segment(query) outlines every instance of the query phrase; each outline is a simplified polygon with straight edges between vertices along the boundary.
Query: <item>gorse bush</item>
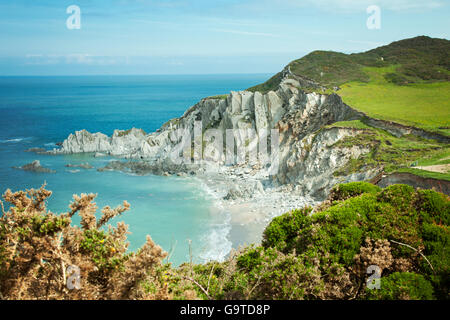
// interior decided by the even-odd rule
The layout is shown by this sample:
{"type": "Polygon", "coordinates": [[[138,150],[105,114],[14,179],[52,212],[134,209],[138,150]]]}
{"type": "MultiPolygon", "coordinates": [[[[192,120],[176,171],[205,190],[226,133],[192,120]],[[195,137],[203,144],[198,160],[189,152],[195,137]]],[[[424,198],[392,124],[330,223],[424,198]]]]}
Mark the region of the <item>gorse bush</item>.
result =
{"type": "MultiPolygon", "coordinates": [[[[448,222],[450,213],[448,196],[431,190],[418,190],[406,185],[393,185],[384,189],[361,182],[336,186],[331,193],[327,204],[314,209],[306,208],[295,210],[273,219],[264,232],[261,246],[247,247],[222,264],[233,271],[222,276],[220,290],[214,294],[214,298],[265,299],[448,299],[450,233],[448,222]],[[368,266],[377,266],[381,274],[381,289],[367,289],[368,266]]],[[[208,270],[198,270],[198,277],[206,276],[208,270]]]]}
{"type": "Polygon", "coordinates": [[[351,182],[346,184],[340,184],[336,186],[330,191],[330,195],[329,197],[332,201],[345,200],[351,197],[359,196],[364,193],[377,193],[382,189],[377,186],[370,183],[364,182],[351,182]]]}
{"type": "Polygon", "coordinates": [[[156,273],[166,253],[148,237],[144,246],[137,253],[127,253],[128,242],[126,243],[127,226],[121,222],[115,228],[110,226],[107,231],[101,229],[111,219],[129,209],[129,204],[125,201],[122,206],[113,209],[109,207],[102,208],[102,217],[97,220],[95,215],[97,208],[94,202],[95,194],[74,196],[74,201],[69,205],[70,211],[61,215],[57,215],[47,210],[45,206],[46,199],[51,196],[51,192],[43,188],[16,192],[7,191],[3,196],[5,201],[10,203],[11,207],[0,219],[0,298],[17,299],[105,299],[168,298],[167,289],[159,279],[156,273]],[[71,219],[76,212],[81,216],[81,227],[71,226],[71,219]],[[149,294],[140,284],[145,281],[153,284],[155,288],[153,294],[149,294]],[[79,270],[79,276],[70,272],[70,270],[79,270]],[[80,283],[76,284],[78,278],[80,283]]]}
{"type": "Polygon", "coordinates": [[[426,280],[425,277],[419,274],[407,272],[395,272],[381,279],[380,290],[374,290],[366,289],[367,298],[371,300],[373,299],[392,300],[406,299],[411,300],[428,300],[433,299],[433,288],[429,281],[426,280]]]}
{"type": "Polygon", "coordinates": [[[44,201],[52,194],[44,188],[13,193],[8,190],[3,197],[12,206],[0,219],[0,297],[13,299],[285,299],[449,299],[450,232],[448,224],[450,216],[449,196],[430,190],[418,190],[406,185],[395,185],[382,189],[367,183],[361,182],[339,185],[333,188],[327,201],[315,208],[297,209],[273,219],[264,232],[261,245],[242,248],[231,253],[226,261],[201,264],[186,263],[177,268],[162,262],[166,254],[148,237],[146,244],[135,253],[128,253],[126,240],[127,228],[123,223],[105,228],[109,220],[130,208],[128,202],[114,209],[104,207],[100,219],[96,219],[95,195],[74,196],[69,212],[57,216],[46,210],[44,201]],[[68,266],[78,266],[80,271],[80,289],[70,290],[67,286],[72,276],[67,270],[68,266]],[[368,289],[368,269],[375,266],[381,276],[380,289],[368,289]],[[71,226],[71,218],[77,212],[81,217],[81,227],[71,226]]]}

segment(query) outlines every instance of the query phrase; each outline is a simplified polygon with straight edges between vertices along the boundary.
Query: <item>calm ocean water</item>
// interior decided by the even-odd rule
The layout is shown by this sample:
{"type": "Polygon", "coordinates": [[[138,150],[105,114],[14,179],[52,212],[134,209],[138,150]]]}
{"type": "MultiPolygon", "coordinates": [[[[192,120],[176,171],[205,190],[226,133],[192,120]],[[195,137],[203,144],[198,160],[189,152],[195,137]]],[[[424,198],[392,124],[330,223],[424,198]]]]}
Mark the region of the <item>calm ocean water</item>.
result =
{"type": "Polygon", "coordinates": [[[88,170],[64,167],[69,163],[74,164],[88,162],[96,168],[103,167],[110,158],[92,158],[86,155],[71,155],[49,156],[23,152],[32,147],[55,148],[55,143],[63,141],[73,131],[84,129],[93,132],[100,131],[109,135],[116,129],[142,128],[147,132],[156,131],[166,120],[183,115],[185,110],[203,97],[227,93],[231,90],[241,90],[262,82],[270,77],[266,74],[251,75],[143,76],[39,77],[0,77],[0,193],[9,188],[15,190],[40,187],[45,181],[53,194],[47,205],[54,213],[66,212],[73,194],[88,193],[98,193],[97,204],[100,208],[106,205],[116,206],[127,200],[131,205],[131,210],[111,222],[125,221],[129,226],[130,249],[135,250],[143,244],[147,233],[167,251],[173,252],[170,261],[177,265],[189,259],[188,239],[192,241],[193,260],[199,262],[210,259],[222,259],[233,246],[228,237],[230,225],[227,216],[212,206],[213,200],[196,179],[150,176],[136,176],[115,172],[98,172],[94,169],[88,170]],[[40,160],[42,165],[57,171],[53,174],[27,172],[11,168],[29,163],[34,160],[40,160]]]}

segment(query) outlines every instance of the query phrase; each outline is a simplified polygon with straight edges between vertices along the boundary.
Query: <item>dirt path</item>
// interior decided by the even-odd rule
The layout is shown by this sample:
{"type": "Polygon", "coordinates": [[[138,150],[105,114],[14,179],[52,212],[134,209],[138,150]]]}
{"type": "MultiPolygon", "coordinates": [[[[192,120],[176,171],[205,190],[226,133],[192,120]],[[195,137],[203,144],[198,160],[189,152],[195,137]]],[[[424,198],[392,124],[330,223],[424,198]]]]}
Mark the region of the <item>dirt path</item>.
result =
{"type": "Polygon", "coordinates": [[[415,168],[423,170],[435,172],[442,173],[448,173],[450,170],[450,164],[445,164],[441,165],[437,165],[423,166],[419,166],[415,167],[415,168]]]}

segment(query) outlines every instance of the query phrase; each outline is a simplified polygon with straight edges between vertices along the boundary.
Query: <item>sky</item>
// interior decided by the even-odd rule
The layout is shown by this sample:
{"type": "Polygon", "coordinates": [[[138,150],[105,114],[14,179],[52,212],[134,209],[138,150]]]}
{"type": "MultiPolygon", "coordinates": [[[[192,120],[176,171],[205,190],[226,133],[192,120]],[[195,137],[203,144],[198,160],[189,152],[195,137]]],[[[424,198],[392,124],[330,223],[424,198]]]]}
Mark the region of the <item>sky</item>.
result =
{"type": "Polygon", "coordinates": [[[292,60],[297,59],[314,50],[330,50],[348,53],[365,51],[394,41],[421,35],[449,39],[450,25],[450,0],[106,0],[0,0],[0,76],[11,75],[84,75],[179,74],[266,73],[276,73],[292,60]],[[74,21],[66,9],[73,4],[80,8],[80,29],[69,29],[66,23],[74,21]],[[375,13],[366,9],[374,5],[380,9],[379,28],[368,28],[367,21],[375,13]]]}

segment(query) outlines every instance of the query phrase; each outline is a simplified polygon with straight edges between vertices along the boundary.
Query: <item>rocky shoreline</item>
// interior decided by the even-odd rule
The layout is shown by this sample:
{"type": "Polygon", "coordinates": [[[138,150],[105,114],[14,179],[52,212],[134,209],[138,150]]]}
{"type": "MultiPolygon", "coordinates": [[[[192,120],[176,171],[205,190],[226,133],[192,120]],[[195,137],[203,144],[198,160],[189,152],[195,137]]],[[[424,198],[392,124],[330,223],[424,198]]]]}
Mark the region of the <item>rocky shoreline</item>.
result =
{"type": "MultiPolygon", "coordinates": [[[[115,130],[111,136],[99,132],[93,133],[83,130],[72,133],[58,147],[45,153],[54,155],[88,153],[95,158],[108,156],[115,158],[96,171],[119,171],[136,175],[150,174],[164,176],[194,177],[205,186],[205,191],[212,194],[218,208],[229,216],[235,230],[245,226],[241,234],[252,233],[252,237],[246,239],[247,243],[258,242],[265,226],[272,218],[292,209],[316,205],[327,198],[330,190],[335,184],[356,181],[369,181],[382,173],[383,167],[368,167],[352,170],[351,162],[373,152],[373,146],[347,142],[367,131],[363,128],[333,125],[338,122],[358,120],[371,123],[373,127],[388,131],[397,136],[409,134],[423,136],[422,132],[416,131],[379,120],[373,119],[345,104],[338,95],[306,92],[304,81],[286,70],[277,89],[269,92],[233,91],[228,95],[205,98],[186,110],[181,117],[169,120],[153,133],[146,133],[143,129],[115,130]],[[231,140],[232,147],[228,148],[231,140]]],[[[41,153],[43,150],[29,150],[41,153]]]]}
{"type": "Polygon", "coordinates": [[[278,90],[265,93],[244,91],[232,92],[226,97],[205,98],[187,110],[182,117],[170,120],[155,132],[148,134],[141,129],[115,130],[112,136],[81,130],[69,135],[58,148],[53,149],[50,154],[92,153],[93,157],[112,156],[116,158],[97,171],[119,171],[139,175],[153,174],[158,175],[195,176],[213,193],[219,205],[229,212],[233,212],[232,217],[237,223],[252,223],[263,226],[275,216],[290,210],[308,205],[312,206],[325,199],[330,188],[338,183],[367,180],[378,174],[377,169],[337,176],[333,174],[353,159],[371,151],[367,146],[336,146],[338,142],[346,137],[358,135],[362,130],[350,128],[326,128],[334,122],[360,119],[364,116],[343,103],[340,97],[335,94],[306,93],[301,89],[302,83],[286,72],[278,90]],[[232,155],[234,162],[228,163],[228,150],[215,143],[228,141],[228,131],[232,131],[233,148],[232,155]],[[260,155],[262,138],[266,141],[267,154],[265,158],[249,159],[252,153],[260,155]],[[180,129],[189,132],[187,149],[182,145],[184,136],[180,135],[180,129]],[[239,149],[247,152],[240,162],[236,160],[239,149]],[[173,159],[173,154],[186,156],[181,163],[173,159]],[[200,137],[200,151],[195,147],[196,135],[200,137]],[[253,132],[254,136],[239,136],[243,131],[253,132]],[[277,136],[267,134],[276,130],[277,136]]]}
{"type": "Polygon", "coordinates": [[[177,166],[166,163],[162,166],[159,162],[129,161],[111,160],[105,167],[96,169],[99,171],[118,171],[130,174],[142,175],[153,174],[164,176],[193,177],[202,185],[206,193],[210,194],[214,200],[213,206],[229,216],[232,230],[242,229],[245,234],[240,233],[238,237],[241,244],[258,243],[261,239],[262,233],[267,224],[275,217],[293,209],[317,205],[320,201],[294,190],[287,185],[273,186],[269,175],[263,174],[256,168],[252,169],[246,166],[226,166],[206,164],[177,166]],[[251,234],[247,234],[249,230],[252,230],[251,234]]]}
{"type": "MultiPolygon", "coordinates": [[[[337,94],[306,93],[302,89],[303,81],[294,77],[287,69],[277,90],[265,93],[245,91],[233,92],[226,96],[206,98],[189,108],[181,117],[167,121],[160,129],[148,134],[143,129],[115,130],[111,137],[99,132],[93,133],[83,130],[70,134],[59,147],[47,152],[52,155],[65,154],[90,153],[94,158],[108,156],[116,158],[97,171],[118,171],[138,175],[154,174],[164,176],[195,177],[215,199],[216,207],[230,216],[231,223],[236,230],[246,225],[245,233],[252,228],[251,237],[244,239],[248,243],[258,243],[265,226],[274,217],[296,208],[316,205],[327,198],[330,189],[336,184],[357,181],[368,181],[380,175],[384,168],[371,167],[356,172],[346,169],[353,160],[372,152],[371,146],[358,144],[338,143],[345,139],[354,137],[365,132],[363,128],[332,126],[336,122],[368,119],[367,115],[348,107],[337,94]],[[228,149],[230,140],[233,148],[228,149]],[[243,156],[238,158],[242,150],[243,156]]],[[[395,127],[395,135],[416,134],[412,131],[395,127]]],[[[373,126],[386,129],[386,122],[373,119],[373,126]]]]}
{"type": "Polygon", "coordinates": [[[70,134],[59,149],[55,148],[51,154],[92,153],[98,155],[105,155],[131,160],[127,162],[113,162],[101,170],[119,170],[142,174],[148,173],[165,175],[172,174],[187,174],[207,171],[211,168],[241,166],[268,180],[264,183],[264,187],[277,187],[289,185],[304,196],[311,196],[317,199],[324,199],[328,190],[336,183],[369,179],[378,173],[374,171],[369,171],[337,177],[333,173],[353,159],[371,151],[367,146],[337,147],[336,143],[346,137],[358,135],[363,130],[351,128],[325,128],[334,122],[360,119],[363,115],[348,106],[335,94],[306,93],[302,91],[300,82],[286,74],[277,91],[270,91],[266,93],[244,91],[232,92],[226,97],[205,98],[187,110],[182,117],[170,120],[155,132],[148,134],[141,129],[115,130],[111,137],[101,133],[93,133],[83,130],[70,134]],[[244,150],[249,154],[260,150],[261,145],[252,143],[266,138],[268,154],[266,159],[259,158],[252,162],[246,157],[244,161],[228,163],[228,149],[223,153],[223,145],[216,146],[217,141],[227,142],[229,130],[234,133],[233,157],[237,157],[237,150],[244,150]],[[184,136],[180,134],[181,129],[189,132],[189,139],[196,139],[196,130],[200,139],[200,151],[194,146],[192,151],[190,141],[188,151],[179,147],[183,142],[184,136]],[[181,151],[190,161],[179,163],[171,158],[176,153],[178,157],[181,151]],[[253,132],[254,136],[250,140],[250,135],[238,137],[235,132],[253,132]],[[276,137],[268,136],[270,130],[278,132],[276,137]],[[277,166],[275,172],[271,172],[276,161],[277,166]],[[210,131],[215,135],[209,136],[210,131]]]}

